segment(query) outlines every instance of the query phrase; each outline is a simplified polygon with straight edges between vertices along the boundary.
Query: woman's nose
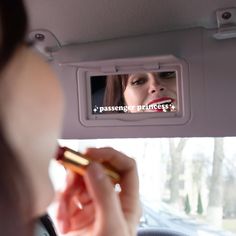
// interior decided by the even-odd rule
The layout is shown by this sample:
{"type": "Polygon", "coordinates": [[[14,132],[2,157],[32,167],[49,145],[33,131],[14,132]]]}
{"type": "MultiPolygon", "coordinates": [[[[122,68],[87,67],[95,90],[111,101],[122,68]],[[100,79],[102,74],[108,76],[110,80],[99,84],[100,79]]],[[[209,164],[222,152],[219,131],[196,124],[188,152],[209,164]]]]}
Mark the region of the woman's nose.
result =
{"type": "Polygon", "coordinates": [[[161,83],[157,81],[152,81],[154,82],[150,83],[149,89],[149,93],[158,93],[165,90],[165,88],[161,83]]]}

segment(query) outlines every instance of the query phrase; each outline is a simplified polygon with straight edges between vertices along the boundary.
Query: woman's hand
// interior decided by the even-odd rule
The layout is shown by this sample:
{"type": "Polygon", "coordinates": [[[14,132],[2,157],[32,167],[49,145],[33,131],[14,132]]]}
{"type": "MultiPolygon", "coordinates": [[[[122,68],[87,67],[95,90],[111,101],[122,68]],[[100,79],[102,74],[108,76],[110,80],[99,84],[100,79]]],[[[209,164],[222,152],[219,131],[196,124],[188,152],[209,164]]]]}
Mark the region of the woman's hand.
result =
{"type": "Polygon", "coordinates": [[[61,233],[72,236],[76,236],[80,235],[85,236],[132,236],[136,235],[136,228],[139,221],[140,211],[138,177],[135,161],[121,153],[111,148],[101,148],[99,149],[91,148],[87,150],[86,154],[92,160],[97,160],[89,165],[85,174],[83,177],[71,172],[69,174],[67,180],[67,186],[63,192],[59,196],[59,204],[57,216],[58,225],[61,233]],[[98,162],[102,163],[105,162],[114,167],[120,175],[121,179],[119,183],[121,188],[121,192],[116,192],[110,179],[105,175],[103,167],[98,162]]]}

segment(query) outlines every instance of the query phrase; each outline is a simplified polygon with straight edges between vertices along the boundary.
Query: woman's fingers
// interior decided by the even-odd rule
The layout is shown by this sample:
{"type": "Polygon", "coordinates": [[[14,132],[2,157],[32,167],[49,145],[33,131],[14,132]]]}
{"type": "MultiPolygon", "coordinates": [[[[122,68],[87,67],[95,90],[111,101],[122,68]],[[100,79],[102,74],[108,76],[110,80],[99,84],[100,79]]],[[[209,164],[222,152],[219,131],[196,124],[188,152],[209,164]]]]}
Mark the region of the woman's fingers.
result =
{"type": "Polygon", "coordinates": [[[112,148],[108,147],[103,147],[105,148],[88,148],[85,153],[85,156],[87,156],[91,159],[95,161],[103,163],[103,162],[107,162],[117,169],[120,173],[121,172],[127,171],[135,167],[135,163],[133,160],[122,153],[112,148]]]}
{"type": "Polygon", "coordinates": [[[108,214],[104,212],[104,210],[106,211],[112,208],[117,207],[117,201],[118,199],[116,193],[115,193],[113,185],[109,178],[105,175],[104,169],[101,165],[101,164],[94,162],[92,162],[88,167],[85,176],[85,184],[86,182],[87,189],[93,200],[93,201],[97,206],[99,208],[101,207],[103,214],[108,214]]]}
{"type": "Polygon", "coordinates": [[[87,189],[92,199],[95,206],[95,216],[97,220],[96,225],[98,226],[96,230],[97,230],[97,235],[111,235],[105,232],[111,232],[111,229],[116,230],[117,226],[125,229],[127,228],[122,210],[120,206],[120,200],[117,194],[114,190],[114,186],[108,176],[105,175],[104,169],[100,163],[92,162],[88,167],[84,177],[87,189]]]}
{"type": "MultiPolygon", "coordinates": [[[[111,148],[98,148],[100,149],[93,148],[89,148],[85,154],[91,159],[98,162],[107,163],[116,169],[119,174],[120,174],[121,178],[119,183],[121,187],[121,191],[119,195],[119,202],[122,211],[125,218],[130,224],[135,225],[138,223],[141,212],[141,209],[139,199],[139,186],[137,170],[136,164],[134,160],[119,152],[111,148]]],[[[104,198],[106,202],[107,196],[103,196],[105,190],[100,192],[102,198],[104,198]]],[[[97,197],[99,192],[99,188],[98,190],[97,197]]],[[[117,194],[114,195],[118,198],[117,194]]],[[[104,203],[108,205],[108,202],[104,203]]],[[[115,207],[113,206],[107,206],[110,207],[115,207]]],[[[108,181],[110,184],[112,182],[108,181]]]]}
{"type": "Polygon", "coordinates": [[[138,191],[139,187],[137,171],[136,164],[134,160],[119,152],[111,148],[100,148],[98,149],[94,148],[90,148],[86,151],[85,155],[89,157],[91,159],[98,162],[103,163],[107,163],[116,169],[117,171],[121,176],[121,180],[120,184],[122,185],[123,191],[127,191],[127,193],[134,195],[132,196],[137,196],[138,191]]]}
{"type": "Polygon", "coordinates": [[[94,148],[87,149],[86,155],[93,161],[87,166],[84,176],[80,176],[74,173],[69,173],[66,187],[59,197],[59,207],[57,220],[59,221],[60,229],[62,233],[77,231],[78,235],[83,232],[83,235],[134,235],[139,217],[140,213],[139,203],[138,180],[136,165],[134,160],[119,152],[111,148],[102,148],[98,149],[94,148]],[[105,173],[104,168],[100,163],[106,163],[114,168],[120,176],[120,180],[121,192],[117,193],[111,180],[105,173]]]}
{"type": "Polygon", "coordinates": [[[92,202],[90,202],[85,205],[81,205],[74,201],[74,198],[70,199],[69,203],[68,200],[62,198],[60,202],[60,206],[59,212],[60,210],[61,217],[57,218],[57,222],[59,229],[61,233],[65,234],[72,231],[78,231],[87,227],[89,227],[94,224],[95,218],[95,211],[94,206],[92,202]]]}
{"type": "Polygon", "coordinates": [[[62,194],[64,193],[60,193],[60,196],[58,196],[58,206],[56,218],[57,220],[57,226],[58,226],[61,233],[67,233],[70,228],[70,224],[68,208],[68,201],[66,199],[65,195],[62,194]]]}
{"type": "Polygon", "coordinates": [[[81,176],[69,171],[68,171],[65,188],[62,192],[58,193],[57,199],[58,203],[57,216],[56,216],[59,228],[62,233],[66,233],[72,230],[77,230],[84,227],[85,225],[90,223],[94,218],[94,209],[92,201],[90,196],[87,191],[83,178],[81,176]]]}

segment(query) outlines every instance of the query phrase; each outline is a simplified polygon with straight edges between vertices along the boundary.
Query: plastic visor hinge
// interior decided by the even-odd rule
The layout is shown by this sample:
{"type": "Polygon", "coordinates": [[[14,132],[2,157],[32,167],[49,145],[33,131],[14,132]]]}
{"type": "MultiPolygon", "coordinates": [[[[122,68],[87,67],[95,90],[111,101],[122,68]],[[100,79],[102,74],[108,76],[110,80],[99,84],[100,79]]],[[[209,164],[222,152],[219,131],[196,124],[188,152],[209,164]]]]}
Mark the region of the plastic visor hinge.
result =
{"type": "Polygon", "coordinates": [[[217,33],[216,33],[212,36],[216,39],[220,40],[225,39],[236,38],[236,8],[228,8],[226,9],[220,9],[216,11],[216,17],[218,29],[217,33]]]}

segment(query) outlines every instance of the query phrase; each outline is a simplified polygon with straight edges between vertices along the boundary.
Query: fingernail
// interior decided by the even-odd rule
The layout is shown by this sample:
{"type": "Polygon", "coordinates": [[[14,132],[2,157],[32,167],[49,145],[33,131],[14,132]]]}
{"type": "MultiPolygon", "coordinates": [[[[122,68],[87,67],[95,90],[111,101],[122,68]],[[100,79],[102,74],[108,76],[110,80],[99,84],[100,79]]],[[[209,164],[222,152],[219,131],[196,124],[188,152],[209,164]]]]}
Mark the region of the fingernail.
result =
{"type": "Polygon", "coordinates": [[[99,180],[104,178],[105,176],[104,170],[101,164],[100,164],[96,162],[91,162],[91,165],[90,163],[89,168],[93,176],[97,179],[99,179],[99,180]]]}

